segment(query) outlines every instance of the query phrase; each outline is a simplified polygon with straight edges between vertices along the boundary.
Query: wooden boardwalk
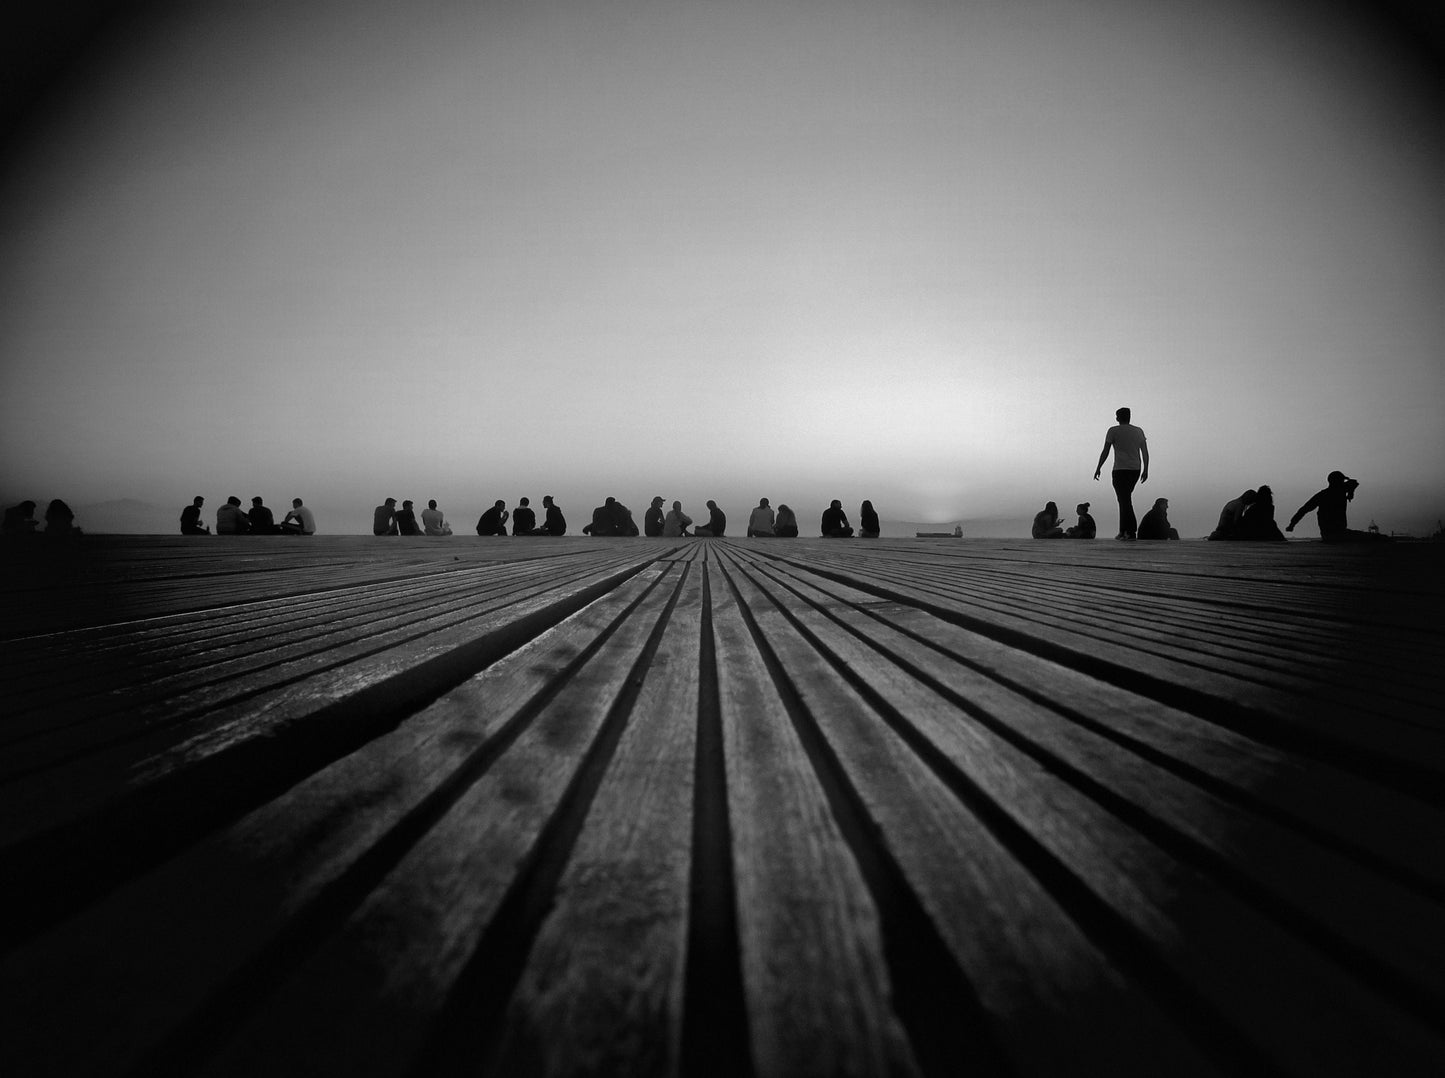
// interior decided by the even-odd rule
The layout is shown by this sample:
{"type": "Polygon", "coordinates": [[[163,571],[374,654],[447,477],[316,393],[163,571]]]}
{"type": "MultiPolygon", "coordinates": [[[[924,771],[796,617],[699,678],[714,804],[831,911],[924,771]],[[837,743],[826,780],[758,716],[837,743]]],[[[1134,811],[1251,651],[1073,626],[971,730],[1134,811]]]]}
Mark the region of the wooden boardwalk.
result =
{"type": "Polygon", "coordinates": [[[6,1074],[499,1075],[1445,1074],[1445,547],[1423,543],[1354,550],[1326,546],[935,541],[181,539],[89,538],[77,549],[6,548],[0,635],[5,700],[0,727],[0,1071],[6,1074]]]}

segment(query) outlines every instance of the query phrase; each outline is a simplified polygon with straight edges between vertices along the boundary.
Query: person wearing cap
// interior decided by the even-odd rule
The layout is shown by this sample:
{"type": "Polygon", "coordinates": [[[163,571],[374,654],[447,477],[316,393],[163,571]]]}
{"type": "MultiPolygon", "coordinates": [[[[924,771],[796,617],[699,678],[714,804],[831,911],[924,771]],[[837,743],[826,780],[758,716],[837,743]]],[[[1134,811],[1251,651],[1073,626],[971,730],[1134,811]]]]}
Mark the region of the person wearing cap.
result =
{"type": "Polygon", "coordinates": [[[1294,514],[1285,530],[1292,532],[1297,522],[1311,510],[1317,510],[1317,521],[1322,539],[1326,542],[1346,542],[1383,540],[1389,537],[1376,532],[1367,532],[1350,529],[1347,523],[1347,507],[1359,485],[1358,480],[1349,478],[1336,469],[1327,476],[1327,487],[1314,495],[1294,514]]]}
{"type": "Polygon", "coordinates": [[[1089,513],[1090,503],[1085,502],[1077,504],[1076,509],[1078,516],[1078,521],[1076,525],[1069,528],[1064,533],[1066,538],[1087,539],[1096,539],[1096,523],[1089,513]]]}
{"type": "Polygon", "coordinates": [[[556,505],[551,495],[544,495],[543,502],[545,513],[544,523],[525,534],[536,536],[561,536],[565,534],[567,529],[567,524],[560,507],[556,505]]]}
{"type": "Polygon", "coordinates": [[[379,536],[388,536],[400,534],[395,517],[396,498],[387,497],[383,504],[376,507],[374,511],[374,519],[373,534],[379,536]]]}
{"type": "Polygon", "coordinates": [[[1123,406],[1116,411],[1117,424],[1108,430],[1094,475],[1095,482],[1099,479],[1102,468],[1112,448],[1114,456],[1112,481],[1119,507],[1119,532],[1115,538],[1120,540],[1134,540],[1137,536],[1138,524],[1132,504],[1132,493],[1136,485],[1147,482],[1149,470],[1149,454],[1145,435],[1141,428],[1131,424],[1131,409],[1123,406]]]}

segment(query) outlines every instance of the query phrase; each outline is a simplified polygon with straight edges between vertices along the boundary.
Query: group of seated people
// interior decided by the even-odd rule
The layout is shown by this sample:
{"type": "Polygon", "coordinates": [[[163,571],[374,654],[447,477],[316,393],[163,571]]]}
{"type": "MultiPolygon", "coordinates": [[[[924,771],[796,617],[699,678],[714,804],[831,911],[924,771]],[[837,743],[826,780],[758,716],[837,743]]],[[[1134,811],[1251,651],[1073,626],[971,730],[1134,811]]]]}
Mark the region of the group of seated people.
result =
{"type": "Polygon", "coordinates": [[[82,535],[81,529],[74,524],[75,515],[62,499],[54,499],[49,504],[44,515],[45,527],[42,534],[39,529],[40,522],[34,516],[37,506],[36,502],[27,500],[5,509],[0,531],[5,536],[27,536],[41,534],[50,537],[69,537],[82,535]]]}
{"type": "MultiPolygon", "coordinates": [[[[1268,484],[1246,490],[1223,506],[1216,527],[1207,539],[1215,541],[1286,541],[1276,521],[1274,497],[1268,484]]],[[[1327,478],[1327,486],[1315,494],[1294,514],[1284,531],[1292,531],[1301,518],[1311,511],[1316,511],[1321,537],[1325,542],[1352,542],[1388,539],[1377,531],[1350,530],[1347,523],[1347,507],[1360,483],[1338,471],[1332,471],[1327,478]]],[[[1096,527],[1087,502],[1078,504],[1079,524],[1066,530],[1061,525],[1056,504],[1051,501],[1034,518],[1032,532],[1033,538],[1095,538],[1096,527]]],[[[1137,537],[1141,540],[1179,539],[1178,531],[1171,526],[1168,517],[1169,501],[1160,497],[1139,523],[1137,537]]]]}
{"type": "Polygon", "coordinates": [[[1258,489],[1248,489],[1239,496],[1227,502],[1222,509],[1215,529],[1207,538],[1213,541],[1238,540],[1273,541],[1286,541],[1275,520],[1275,507],[1271,487],[1262,484],[1258,489]]]}
{"type": "Polygon", "coordinates": [[[1095,539],[1096,535],[1096,524],[1089,512],[1090,502],[1079,503],[1075,508],[1079,518],[1076,524],[1066,529],[1061,524],[1058,508],[1055,502],[1049,500],[1044,508],[1035,516],[1032,527],[1032,536],[1036,539],[1063,538],[1095,539]]]}
{"type": "MultiPolygon", "coordinates": [[[[1036,539],[1068,538],[1093,539],[1097,537],[1097,524],[1089,512],[1090,503],[1086,502],[1077,504],[1078,523],[1066,529],[1062,527],[1056,503],[1049,500],[1043,510],[1036,514],[1032,528],[1032,536],[1036,539]]],[[[1139,522],[1136,536],[1140,540],[1179,540],[1179,535],[1168,519],[1169,501],[1165,498],[1158,498],[1139,522]]]]}
{"type": "MultiPolygon", "coordinates": [[[[253,497],[250,511],[243,509],[241,499],[232,495],[218,510],[216,516],[216,535],[314,535],[316,530],[315,517],[299,497],[292,500],[292,508],[279,524],[275,521],[272,511],[265,506],[260,496],[253,497]]],[[[196,496],[191,504],[183,509],[180,518],[181,535],[210,535],[210,531],[201,521],[201,511],[204,505],[204,497],[196,496]]]]}

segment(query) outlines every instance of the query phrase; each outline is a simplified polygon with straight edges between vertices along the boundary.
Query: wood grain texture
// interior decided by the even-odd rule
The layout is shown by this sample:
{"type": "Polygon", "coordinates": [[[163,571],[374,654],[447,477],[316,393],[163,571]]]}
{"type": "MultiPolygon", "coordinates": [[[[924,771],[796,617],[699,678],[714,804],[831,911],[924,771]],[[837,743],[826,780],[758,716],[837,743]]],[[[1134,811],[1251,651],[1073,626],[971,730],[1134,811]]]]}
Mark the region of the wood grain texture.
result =
{"type": "Polygon", "coordinates": [[[8,546],[0,563],[0,888],[0,1067],[8,1074],[397,1074],[896,1075],[1117,1073],[1434,1074],[1445,1070],[1445,720],[1441,716],[1445,549],[1429,543],[1350,551],[1321,544],[1051,543],[1020,541],[480,540],[93,538],[69,547],[8,546]]]}

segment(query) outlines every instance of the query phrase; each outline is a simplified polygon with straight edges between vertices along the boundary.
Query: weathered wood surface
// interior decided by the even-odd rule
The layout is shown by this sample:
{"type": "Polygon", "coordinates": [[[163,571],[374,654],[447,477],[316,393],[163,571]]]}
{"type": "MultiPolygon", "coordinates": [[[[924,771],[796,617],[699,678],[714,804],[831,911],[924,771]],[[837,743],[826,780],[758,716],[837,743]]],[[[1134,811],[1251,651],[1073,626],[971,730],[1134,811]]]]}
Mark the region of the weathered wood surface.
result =
{"type": "Polygon", "coordinates": [[[12,1074],[565,1074],[888,1075],[1118,1073],[1438,1074],[1445,1070],[1445,741],[1440,607],[1445,586],[1445,548],[949,541],[275,539],[91,539],[72,548],[8,547],[2,554],[0,758],[0,1070],[12,1074]]]}

